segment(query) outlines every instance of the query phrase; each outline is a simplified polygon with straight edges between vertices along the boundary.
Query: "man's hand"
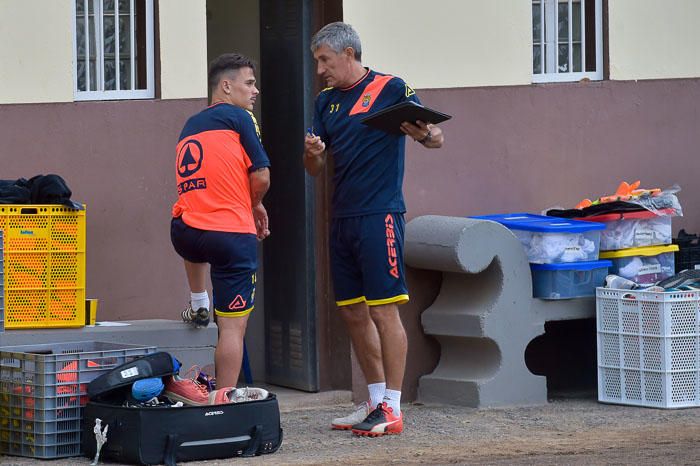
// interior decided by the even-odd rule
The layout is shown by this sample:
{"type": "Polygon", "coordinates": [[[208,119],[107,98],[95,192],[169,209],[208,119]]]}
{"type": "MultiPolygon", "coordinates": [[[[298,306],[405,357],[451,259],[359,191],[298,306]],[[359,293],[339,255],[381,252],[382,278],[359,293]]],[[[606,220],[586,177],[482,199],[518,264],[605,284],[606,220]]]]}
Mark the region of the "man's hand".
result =
{"type": "Polygon", "coordinates": [[[307,134],[304,141],[304,149],[303,160],[305,168],[310,175],[315,176],[319,174],[325,163],[325,154],[326,146],[319,136],[307,134]]]}
{"type": "Polygon", "coordinates": [[[403,122],[401,125],[401,131],[405,134],[421,144],[427,148],[440,148],[442,145],[444,140],[444,136],[441,129],[437,126],[432,124],[428,124],[422,121],[416,121],[415,123],[407,122],[403,122]]]}
{"type": "Polygon", "coordinates": [[[263,240],[270,235],[268,215],[262,203],[255,205],[252,210],[256,228],[256,234],[259,241],[263,240]]]}

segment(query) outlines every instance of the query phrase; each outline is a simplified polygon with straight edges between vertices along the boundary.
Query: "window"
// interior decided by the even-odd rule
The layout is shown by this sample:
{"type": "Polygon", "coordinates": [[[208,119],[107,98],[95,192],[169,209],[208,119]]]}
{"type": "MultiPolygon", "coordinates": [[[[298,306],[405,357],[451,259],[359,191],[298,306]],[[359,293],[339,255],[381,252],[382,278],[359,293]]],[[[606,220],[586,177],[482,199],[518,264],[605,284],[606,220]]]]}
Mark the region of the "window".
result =
{"type": "Polygon", "coordinates": [[[577,81],[583,78],[594,80],[603,80],[602,9],[602,0],[532,0],[533,60],[533,82],[548,82],[577,81]]]}
{"type": "Polygon", "coordinates": [[[75,58],[74,87],[76,100],[140,99],[154,97],[153,0],[75,0],[75,20],[74,24],[75,38],[74,50],[75,58]]]}

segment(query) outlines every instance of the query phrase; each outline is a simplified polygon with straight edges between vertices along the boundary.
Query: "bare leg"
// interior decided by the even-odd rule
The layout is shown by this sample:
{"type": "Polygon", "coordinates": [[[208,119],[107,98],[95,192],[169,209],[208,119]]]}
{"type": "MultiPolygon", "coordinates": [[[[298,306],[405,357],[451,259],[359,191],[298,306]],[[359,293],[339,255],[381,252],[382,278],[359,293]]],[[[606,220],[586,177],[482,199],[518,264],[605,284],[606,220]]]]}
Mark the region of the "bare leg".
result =
{"type": "Polygon", "coordinates": [[[235,387],[237,383],[242,363],[244,337],[247,325],[248,315],[241,317],[228,317],[217,315],[217,322],[219,335],[215,353],[215,367],[217,388],[231,387],[235,387]]]}
{"type": "Polygon", "coordinates": [[[202,292],[206,290],[206,276],[208,264],[206,263],[195,263],[184,260],[185,269],[190,289],[192,293],[202,292]]]}
{"type": "Polygon", "coordinates": [[[377,330],[377,327],[370,316],[369,309],[365,302],[340,307],[339,310],[348,330],[360,366],[368,384],[384,382],[385,378],[384,370],[382,366],[382,351],[379,334],[377,330]]]}
{"type": "Polygon", "coordinates": [[[405,371],[407,350],[407,338],[399,313],[397,304],[388,304],[387,305],[375,306],[370,307],[369,312],[378,332],[381,343],[381,350],[384,372],[386,376],[386,389],[401,391],[403,379],[405,371]]]}

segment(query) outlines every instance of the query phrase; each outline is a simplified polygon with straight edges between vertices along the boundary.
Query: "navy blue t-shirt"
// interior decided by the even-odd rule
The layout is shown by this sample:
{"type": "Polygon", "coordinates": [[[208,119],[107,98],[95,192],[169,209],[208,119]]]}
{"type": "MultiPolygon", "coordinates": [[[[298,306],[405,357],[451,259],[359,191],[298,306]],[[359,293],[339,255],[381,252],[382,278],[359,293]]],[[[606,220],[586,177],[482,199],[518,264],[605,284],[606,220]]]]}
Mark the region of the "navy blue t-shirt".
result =
{"type": "Polygon", "coordinates": [[[172,210],[173,218],[181,217],[186,225],[204,230],[255,234],[256,229],[252,211],[249,174],[253,171],[271,165],[261,143],[258,128],[253,114],[242,108],[226,103],[218,103],[191,117],[184,126],[176,150],[176,179],[178,191],[178,199],[172,210]]]}
{"type": "Polygon", "coordinates": [[[406,212],[402,191],[405,149],[405,136],[391,134],[360,123],[361,118],[397,103],[408,100],[420,103],[416,94],[402,79],[369,70],[367,74],[354,85],[346,89],[330,88],[321,92],[316,100],[313,130],[324,142],[332,157],[335,170],[334,174],[333,217],[338,218],[390,212],[406,212]]]}

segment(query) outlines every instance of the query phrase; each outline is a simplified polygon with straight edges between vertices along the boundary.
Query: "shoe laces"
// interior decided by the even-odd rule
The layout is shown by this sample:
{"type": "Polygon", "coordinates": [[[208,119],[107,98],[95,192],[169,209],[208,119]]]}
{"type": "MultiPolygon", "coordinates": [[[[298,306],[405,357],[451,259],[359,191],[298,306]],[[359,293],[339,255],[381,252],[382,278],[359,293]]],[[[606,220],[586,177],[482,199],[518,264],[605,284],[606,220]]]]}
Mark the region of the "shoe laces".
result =
{"type": "Polygon", "coordinates": [[[238,389],[234,389],[234,399],[236,400],[243,401],[256,400],[260,398],[260,393],[256,391],[250,390],[249,387],[238,389]]]}
{"type": "Polygon", "coordinates": [[[367,422],[373,422],[378,420],[382,420],[382,417],[387,413],[392,413],[393,409],[388,406],[386,402],[383,402],[378,404],[376,409],[369,413],[369,414],[365,420],[367,422]]]}
{"type": "Polygon", "coordinates": [[[209,392],[206,387],[197,381],[198,378],[201,372],[201,367],[194,365],[186,372],[184,377],[181,378],[184,380],[189,380],[193,383],[197,390],[201,392],[204,395],[208,397],[209,392]]]}

